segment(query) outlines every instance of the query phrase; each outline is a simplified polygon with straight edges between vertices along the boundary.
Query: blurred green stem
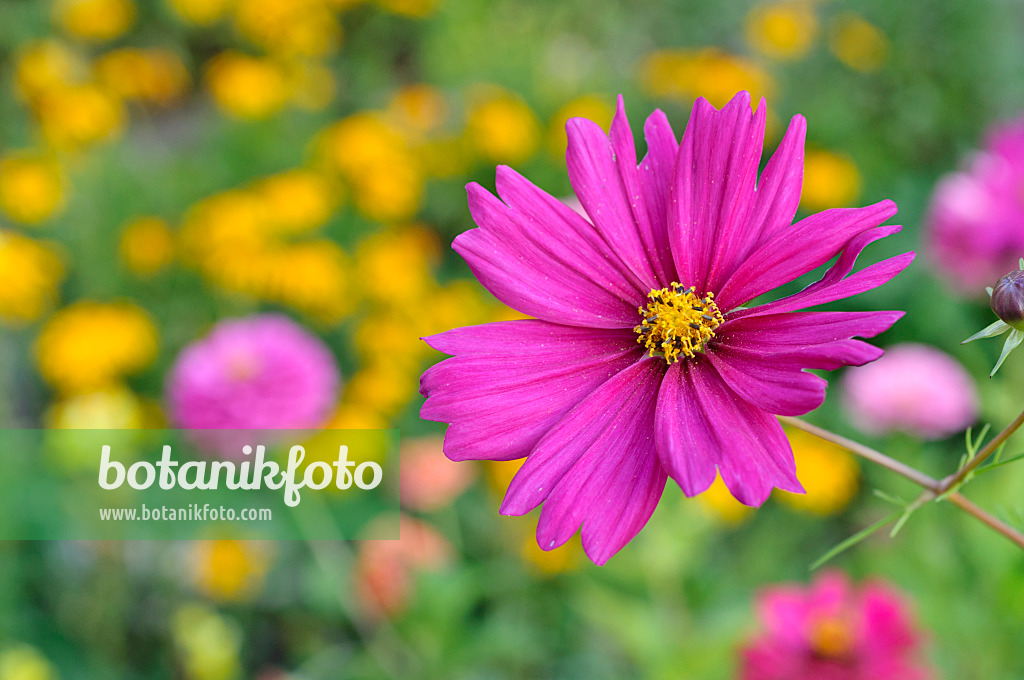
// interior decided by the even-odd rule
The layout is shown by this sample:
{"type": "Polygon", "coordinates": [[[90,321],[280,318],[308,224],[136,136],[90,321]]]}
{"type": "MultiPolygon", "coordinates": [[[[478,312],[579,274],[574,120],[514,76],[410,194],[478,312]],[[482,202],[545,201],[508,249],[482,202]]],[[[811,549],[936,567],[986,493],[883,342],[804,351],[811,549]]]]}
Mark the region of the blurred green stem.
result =
{"type": "Polygon", "coordinates": [[[794,417],[780,416],[779,420],[785,424],[836,444],[855,454],[890,470],[922,487],[926,490],[911,505],[916,508],[941,496],[1024,549],[1024,534],[982,509],[953,489],[972,471],[999,448],[1012,434],[1024,424],[1023,412],[957,473],[942,480],[937,480],[922,472],[869,447],[794,417]]]}

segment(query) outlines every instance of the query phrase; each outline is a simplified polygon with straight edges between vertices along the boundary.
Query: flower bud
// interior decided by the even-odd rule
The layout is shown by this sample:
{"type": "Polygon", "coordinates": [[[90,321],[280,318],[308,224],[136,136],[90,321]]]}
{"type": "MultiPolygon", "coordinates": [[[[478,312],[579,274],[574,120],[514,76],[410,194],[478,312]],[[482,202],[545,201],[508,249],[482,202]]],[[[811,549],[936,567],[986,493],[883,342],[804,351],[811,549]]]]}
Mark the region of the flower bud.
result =
{"type": "Polygon", "coordinates": [[[1016,271],[1008,274],[1000,279],[993,289],[990,304],[992,311],[1006,324],[1018,330],[1024,331],[1024,271],[1016,271]]]}

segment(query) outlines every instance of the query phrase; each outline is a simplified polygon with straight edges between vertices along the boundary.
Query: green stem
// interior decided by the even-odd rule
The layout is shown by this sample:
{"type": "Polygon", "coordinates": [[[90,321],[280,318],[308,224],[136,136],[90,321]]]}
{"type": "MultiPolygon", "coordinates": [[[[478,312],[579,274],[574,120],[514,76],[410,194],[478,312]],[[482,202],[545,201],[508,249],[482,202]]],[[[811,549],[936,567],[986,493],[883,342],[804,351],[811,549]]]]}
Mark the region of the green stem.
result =
{"type": "Polygon", "coordinates": [[[942,480],[938,494],[940,495],[958,486],[965,479],[979,466],[999,449],[1013,433],[1017,431],[1024,423],[1024,410],[1017,417],[956,473],[942,480]]]}

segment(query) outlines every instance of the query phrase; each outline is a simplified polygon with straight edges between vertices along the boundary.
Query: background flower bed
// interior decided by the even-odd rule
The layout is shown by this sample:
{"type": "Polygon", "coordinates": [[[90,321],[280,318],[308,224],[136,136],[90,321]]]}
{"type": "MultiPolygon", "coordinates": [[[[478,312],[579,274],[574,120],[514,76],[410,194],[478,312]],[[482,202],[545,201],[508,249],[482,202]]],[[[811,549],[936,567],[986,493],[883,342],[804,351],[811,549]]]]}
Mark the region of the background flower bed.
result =
{"type": "MultiPolygon", "coordinates": [[[[607,124],[618,92],[636,112],[658,105],[681,130],[694,95],[720,106],[739,88],[770,99],[768,149],[775,147],[788,116],[802,112],[809,122],[804,203],[806,211],[894,198],[905,231],[864,254],[875,260],[912,248],[925,253],[906,274],[848,307],[909,311],[878,344],[926,343],[949,354],[977,378],[982,422],[1004,423],[1020,410],[1024,364],[1015,356],[988,381],[997,347],[957,343],[991,321],[983,291],[966,292],[928,257],[926,226],[931,192],[940,177],[961,167],[990,124],[1024,111],[1022,10],[1005,3],[645,3],[287,0],[5,2],[0,3],[3,62],[0,107],[0,417],[5,427],[134,427],[166,423],[165,380],[178,353],[223,319],[269,311],[285,314],[325,340],[341,368],[343,387],[329,423],[342,426],[399,426],[421,471],[405,477],[406,537],[399,546],[292,544],[7,544],[0,554],[0,676],[7,677],[183,677],[212,680],[240,677],[659,677],[730,678],[739,666],[738,648],[755,633],[754,593],[777,581],[808,581],[807,565],[836,543],[891,510],[872,489],[911,498],[915,491],[881,470],[853,468],[848,459],[811,441],[794,441],[809,500],[779,499],[748,513],[714,493],[689,501],[671,487],[647,529],[604,569],[588,565],[577,542],[545,554],[532,542],[533,521],[495,514],[513,465],[480,466],[467,476],[441,457],[437,426],[418,420],[417,376],[437,356],[416,339],[449,327],[513,317],[475,284],[447,244],[470,225],[463,187],[471,179],[492,187],[495,163],[509,163],[555,195],[567,195],[562,125],[575,114],[607,124]]],[[[880,534],[836,562],[854,578],[885,577],[914,602],[932,663],[944,678],[1013,678],[1024,671],[1018,633],[1024,621],[1024,559],[1007,543],[941,505],[916,515],[893,542],[880,534]]],[[[954,468],[963,442],[958,435],[931,444],[895,431],[869,441],[937,476],[954,468]]],[[[1013,467],[971,484],[1001,515],[1020,525],[1021,473],[1013,467]]],[[[843,399],[841,375],[813,421],[861,437],[843,399]]]]}

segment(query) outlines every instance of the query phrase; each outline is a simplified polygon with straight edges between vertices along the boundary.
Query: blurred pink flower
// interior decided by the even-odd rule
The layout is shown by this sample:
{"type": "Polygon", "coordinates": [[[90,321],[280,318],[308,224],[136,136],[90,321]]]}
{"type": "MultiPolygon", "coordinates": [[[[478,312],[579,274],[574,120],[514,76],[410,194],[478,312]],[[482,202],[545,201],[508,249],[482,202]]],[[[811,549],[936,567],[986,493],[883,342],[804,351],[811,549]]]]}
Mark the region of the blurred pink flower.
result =
{"type": "Polygon", "coordinates": [[[871,434],[883,434],[897,429],[927,440],[944,438],[965,429],[976,420],[978,413],[978,396],[973,379],[956,360],[936,348],[921,344],[907,343],[888,348],[884,356],[873,364],[847,370],[841,384],[843,402],[852,422],[860,429],[871,434]]]}
{"type": "Polygon", "coordinates": [[[406,440],[402,445],[400,453],[400,498],[403,506],[414,510],[425,511],[437,510],[449,504],[472,483],[476,476],[476,468],[472,466],[455,464],[445,456],[442,449],[443,439],[439,435],[406,440]]]}
{"type": "MultiPolygon", "coordinates": [[[[219,322],[206,337],[194,342],[183,350],[170,370],[166,389],[169,417],[175,427],[191,430],[216,429],[303,429],[319,427],[325,422],[336,402],[341,376],[331,351],[319,338],[283,315],[266,314],[219,322]]],[[[214,445],[220,452],[231,443],[226,439],[214,445]]],[[[218,439],[211,434],[203,440],[212,443],[218,439]]]]}
{"type": "Polygon", "coordinates": [[[405,610],[413,593],[416,575],[420,571],[438,571],[451,562],[454,551],[449,542],[428,523],[403,515],[399,519],[400,540],[371,540],[363,541],[354,566],[353,576],[356,601],[365,615],[373,619],[396,616],[405,610]]]}
{"type": "Polygon", "coordinates": [[[988,134],[983,149],[972,157],[964,170],[948,175],[939,181],[934,191],[926,222],[926,237],[933,259],[940,265],[939,272],[958,292],[979,297],[986,286],[992,286],[998,278],[1013,269],[1019,257],[1024,256],[1024,116],[1016,121],[996,127],[988,134]]]}
{"type": "Polygon", "coordinates": [[[934,676],[917,658],[921,637],[914,627],[907,603],[899,593],[882,583],[869,583],[858,589],[853,588],[845,575],[839,572],[829,572],[822,575],[810,586],[779,586],[766,589],[758,596],[758,616],[765,630],[742,650],[741,680],[924,680],[934,676]]]}

